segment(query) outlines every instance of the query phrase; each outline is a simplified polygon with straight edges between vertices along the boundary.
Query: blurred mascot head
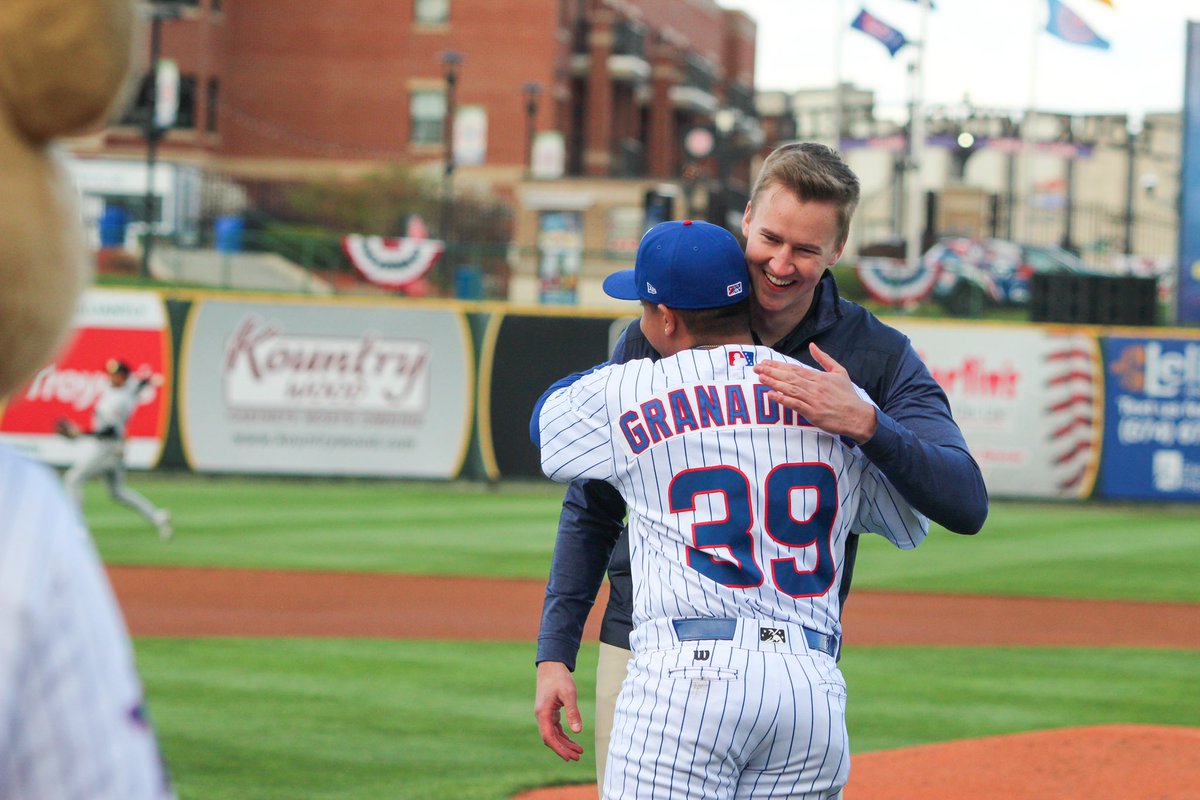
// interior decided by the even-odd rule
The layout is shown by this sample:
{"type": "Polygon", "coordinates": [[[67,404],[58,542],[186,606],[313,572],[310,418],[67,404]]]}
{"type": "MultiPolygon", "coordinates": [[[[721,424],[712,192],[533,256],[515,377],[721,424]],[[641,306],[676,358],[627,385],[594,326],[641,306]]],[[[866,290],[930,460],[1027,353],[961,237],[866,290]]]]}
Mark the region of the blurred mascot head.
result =
{"type": "Polygon", "coordinates": [[[74,192],[53,152],[54,137],[84,133],[103,125],[120,98],[128,95],[134,22],[132,0],[0,0],[0,400],[11,392],[53,357],[69,328],[79,295],[90,276],[90,257],[86,249],[74,192]]]}

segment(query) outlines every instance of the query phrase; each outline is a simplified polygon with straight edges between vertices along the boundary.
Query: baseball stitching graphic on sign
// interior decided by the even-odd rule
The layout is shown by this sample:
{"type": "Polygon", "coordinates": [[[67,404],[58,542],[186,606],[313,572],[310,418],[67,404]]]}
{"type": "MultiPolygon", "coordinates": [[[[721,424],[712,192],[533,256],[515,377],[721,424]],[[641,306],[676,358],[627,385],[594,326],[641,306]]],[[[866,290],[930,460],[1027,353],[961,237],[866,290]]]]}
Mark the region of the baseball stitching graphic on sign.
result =
{"type": "Polygon", "coordinates": [[[1097,344],[1094,338],[1077,334],[1050,335],[1047,349],[1043,355],[1045,393],[1048,399],[1045,415],[1049,425],[1046,435],[1050,445],[1057,488],[1066,495],[1086,494],[1096,475],[1100,451],[1100,421],[1103,414],[1098,404],[1103,396],[1102,374],[1097,344]]]}

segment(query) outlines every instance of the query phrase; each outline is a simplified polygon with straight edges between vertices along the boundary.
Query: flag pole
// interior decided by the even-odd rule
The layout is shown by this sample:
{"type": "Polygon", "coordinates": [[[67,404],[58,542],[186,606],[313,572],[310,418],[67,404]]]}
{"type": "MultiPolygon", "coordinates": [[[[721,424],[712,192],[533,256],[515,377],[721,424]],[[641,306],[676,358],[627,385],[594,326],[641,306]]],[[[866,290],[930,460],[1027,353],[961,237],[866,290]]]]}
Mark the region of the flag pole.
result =
{"type": "Polygon", "coordinates": [[[844,17],[844,0],[836,0],[835,9],[834,65],[833,122],[833,147],[840,151],[841,147],[841,133],[843,125],[843,109],[844,99],[842,89],[842,51],[845,22],[844,17]]]}
{"type": "Polygon", "coordinates": [[[920,38],[916,45],[912,68],[912,92],[909,133],[908,194],[906,221],[906,263],[911,275],[916,273],[922,253],[921,242],[922,227],[921,223],[924,209],[922,185],[920,178],[920,167],[926,140],[923,90],[923,63],[928,42],[928,23],[930,0],[921,0],[920,25],[920,38]]]}
{"type": "MultiPolygon", "coordinates": [[[[1020,130],[1022,168],[1021,172],[1023,188],[1025,193],[1025,208],[1028,213],[1034,189],[1033,148],[1033,128],[1038,106],[1037,83],[1039,68],[1039,55],[1042,24],[1039,9],[1044,0],[1032,0],[1032,34],[1029,78],[1026,110],[1020,130]]],[[[1028,232],[1025,226],[1021,226],[1018,238],[1027,238],[1028,232]]],[[[1014,210],[1009,209],[1010,217],[1014,210]]]]}

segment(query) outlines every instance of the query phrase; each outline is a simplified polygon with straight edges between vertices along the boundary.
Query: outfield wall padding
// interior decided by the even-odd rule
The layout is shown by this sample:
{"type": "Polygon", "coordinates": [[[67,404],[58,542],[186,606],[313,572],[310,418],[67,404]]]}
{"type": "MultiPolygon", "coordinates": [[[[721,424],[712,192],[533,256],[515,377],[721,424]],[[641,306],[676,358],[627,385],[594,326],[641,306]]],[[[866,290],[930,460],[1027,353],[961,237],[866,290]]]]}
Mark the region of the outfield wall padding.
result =
{"type": "MultiPolygon", "coordinates": [[[[92,289],[81,304],[74,337],[62,354],[0,408],[0,439],[31,457],[62,466],[74,461],[71,444],[52,432],[59,415],[85,422],[88,394],[104,384],[103,361],[116,354],[163,378],[161,389],[148,388],[130,427],[129,465],[134,469],[165,467],[217,473],[483,480],[541,477],[538,456],[528,438],[530,413],[538,397],[554,380],[605,362],[617,337],[637,312],[633,303],[625,315],[558,307],[526,308],[504,304],[400,299],[305,298],[121,289],[92,289]]],[[[1200,501],[1200,330],[946,321],[902,318],[884,319],[907,334],[947,396],[993,498],[1200,501]]]]}

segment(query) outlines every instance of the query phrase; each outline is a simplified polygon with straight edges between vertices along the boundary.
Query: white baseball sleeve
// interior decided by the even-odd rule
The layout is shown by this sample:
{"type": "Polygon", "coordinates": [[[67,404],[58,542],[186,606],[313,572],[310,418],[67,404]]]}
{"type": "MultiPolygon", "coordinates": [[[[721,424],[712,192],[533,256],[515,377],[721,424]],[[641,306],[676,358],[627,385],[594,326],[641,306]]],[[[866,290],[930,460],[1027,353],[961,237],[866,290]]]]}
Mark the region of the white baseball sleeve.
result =
{"type": "Polygon", "coordinates": [[[586,374],[573,383],[556,391],[547,398],[541,407],[539,419],[541,463],[544,474],[556,481],[569,482],[578,479],[610,480],[614,475],[614,455],[610,417],[606,397],[610,378],[619,367],[610,366],[586,374]]]}
{"type": "Polygon", "coordinates": [[[854,528],[855,532],[876,533],[883,536],[901,549],[912,549],[918,546],[928,534],[929,519],[916,511],[876,466],[866,462],[861,485],[862,498],[854,528]]]}

